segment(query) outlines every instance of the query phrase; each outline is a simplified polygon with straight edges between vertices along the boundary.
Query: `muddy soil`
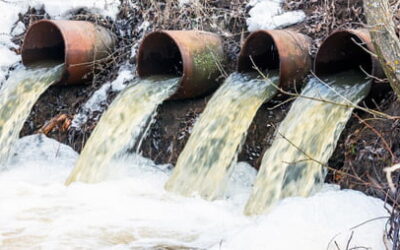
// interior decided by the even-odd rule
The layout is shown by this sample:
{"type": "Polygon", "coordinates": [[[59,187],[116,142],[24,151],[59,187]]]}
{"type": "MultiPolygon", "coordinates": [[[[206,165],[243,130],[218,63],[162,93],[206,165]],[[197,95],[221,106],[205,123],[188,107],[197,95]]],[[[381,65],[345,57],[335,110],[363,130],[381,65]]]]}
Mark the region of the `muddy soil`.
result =
{"type": "MultiPolygon", "coordinates": [[[[196,120],[203,111],[211,95],[193,100],[177,101],[167,101],[159,107],[155,121],[151,127],[147,136],[140,148],[140,152],[145,156],[160,164],[166,163],[175,164],[189,137],[194,124],[196,120]]],[[[273,139],[275,128],[284,118],[291,103],[277,106],[284,99],[281,95],[277,97],[266,103],[259,109],[248,131],[246,139],[238,156],[238,161],[246,161],[258,169],[264,150],[271,145],[273,139]]]]}

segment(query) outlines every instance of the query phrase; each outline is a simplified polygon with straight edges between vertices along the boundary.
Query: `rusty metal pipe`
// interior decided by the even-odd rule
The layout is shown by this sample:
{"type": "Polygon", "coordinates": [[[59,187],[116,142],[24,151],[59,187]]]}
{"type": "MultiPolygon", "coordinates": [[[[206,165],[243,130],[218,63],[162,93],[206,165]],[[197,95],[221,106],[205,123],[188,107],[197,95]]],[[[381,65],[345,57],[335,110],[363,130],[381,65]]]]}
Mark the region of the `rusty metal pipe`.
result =
{"type": "Polygon", "coordinates": [[[309,52],[311,44],[311,39],[307,36],[293,31],[285,30],[260,30],[250,34],[243,44],[241,52],[239,56],[238,65],[238,72],[247,72],[256,70],[255,66],[261,71],[267,70],[279,69],[280,73],[280,86],[284,89],[289,89],[301,83],[304,77],[309,73],[311,66],[311,60],[309,52]]]}
{"type": "Polygon", "coordinates": [[[114,36],[104,28],[87,21],[51,20],[41,20],[32,24],[29,28],[25,36],[22,48],[22,58],[23,64],[28,66],[39,61],[52,60],[56,60],[65,63],[65,75],[62,83],[69,84],[79,84],[90,80],[89,73],[92,71],[95,61],[102,59],[109,55],[115,44],[114,36]]]}
{"type": "Polygon", "coordinates": [[[314,70],[317,76],[322,76],[332,74],[351,69],[360,69],[360,67],[366,72],[377,77],[382,77],[384,74],[379,62],[370,52],[375,53],[375,49],[372,43],[368,30],[364,29],[348,29],[344,30],[337,30],[330,34],[321,45],[318,51],[315,59],[314,70]]]}
{"type": "Polygon", "coordinates": [[[220,70],[225,60],[221,36],[212,33],[200,31],[169,31],[163,30],[150,33],[144,39],[139,48],[137,62],[137,72],[140,77],[144,77],[152,75],[168,74],[182,77],[181,85],[171,99],[180,99],[197,97],[205,94],[217,88],[219,84],[218,78],[221,74],[220,70]]]}

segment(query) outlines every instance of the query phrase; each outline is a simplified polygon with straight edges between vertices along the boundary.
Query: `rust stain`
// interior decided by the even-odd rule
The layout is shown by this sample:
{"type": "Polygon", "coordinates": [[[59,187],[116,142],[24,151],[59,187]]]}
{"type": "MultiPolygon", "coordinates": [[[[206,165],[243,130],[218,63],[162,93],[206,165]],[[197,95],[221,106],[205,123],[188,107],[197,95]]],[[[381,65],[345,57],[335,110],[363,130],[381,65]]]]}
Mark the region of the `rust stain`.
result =
{"type": "Polygon", "coordinates": [[[191,98],[201,96],[210,92],[218,87],[219,83],[218,79],[221,74],[221,69],[225,63],[225,59],[221,37],[212,33],[200,31],[169,31],[163,30],[150,33],[144,39],[138,51],[137,66],[138,75],[141,77],[160,74],[182,75],[182,80],[179,88],[171,99],[180,99],[191,98]]]}
{"type": "Polygon", "coordinates": [[[113,35],[104,28],[87,21],[51,20],[41,20],[32,24],[29,28],[25,36],[22,48],[22,60],[25,65],[29,65],[42,60],[58,60],[65,63],[66,72],[63,83],[68,84],[78,84],[89,81],[91,78],[86,76],[91,72],[96,61],[104,58],[111,54],[115,41],[113,35]]]}
{"type": "Polygon", "coordinates": [[[250,34],[243,44],[238,63],[238,71],[241,72],[252,71],[256,65],[261,70],[265,70],[280,69],[280,86],[284,89],[290,89],[302,83],[304,77],[309,73],[311,66],[311,60],[309,52],[311,44],[311,39],[307,36],[293,31],[285,30],[260,30],[250,34]]]}
{"type": "Polygon", "coordinates": [[[376,52],[368,30],[364,29],[344,29],[342,30],[336,30],[329,35],[322,44],[317,53],[315,60],[314,69],[315,73],[319,76],[326,74],[336,73],[340,71],[352,68],[362,68],[367,73],[378,78],[385,76],[379,62],[372,54],[376,52]]]}

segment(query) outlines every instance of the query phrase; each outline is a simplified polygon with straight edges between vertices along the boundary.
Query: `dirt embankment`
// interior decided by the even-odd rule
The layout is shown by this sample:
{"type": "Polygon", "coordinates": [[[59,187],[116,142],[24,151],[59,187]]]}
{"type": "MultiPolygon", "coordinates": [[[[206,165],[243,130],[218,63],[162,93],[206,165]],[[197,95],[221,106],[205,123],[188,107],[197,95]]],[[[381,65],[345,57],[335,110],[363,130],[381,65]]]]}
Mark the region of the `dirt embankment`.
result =
{"type": "MultiPolygon", "coordinates": [[[[224,35],[226,48],[230,61],[226,71],[230,73],[234,70],[241,41],[246,35],[245,19],[247,15],[246,1],[200,1],[201,5],[181,7],[172,1],[163,2],[147,1],[138,1],[134,6],[124,0],[119,17],[116,21],[100,19],[83,11],[75,13],[74,19],[94,20],[115,32],[119,38],[118,55],[114,64],[110,63],[106,68],[99,69],[93,84],[82,86],[61,87],[55,86],[50,88],[38,101],[25,125],[21,135],[33,134],[50,119],[60,114],[74,116],[93,93],[103,84],[114,79],[122,62],[128,61],[134,62],[135,58],[130,58],[128,51],[137,45],[144,33],[157,29],[203,29],[224,35]],[[144,30],[142,26],[143,20],[151,20],[150,25],[144,30]]],[[[399,121],[396,117],[392,119],[377,117],[358,109],[354,114],[341,137],[339,144],[328,165],[341,171],[330,171],[327,181],[339,184],[343,187],[357,189],[383,199],[390,198],[393,202],[396,198],[388,192],[388,184],[382,168],[398,163],[400,154],[399,121]]],[[[188,138],[195,119],[203,110],[210,96],[193,100],[179,101],[168,101],[159,108],[155,123],[151,126],[148,136],[140,149],[143,154],[160,163],[174,163],[188,138]]],[[[291,28],[308,35],[315,40],[311,54],[315,54],[316,50],[326,36],[333,30],[339,28],[358,28],[364,26],[362,1],[337,0],[319,1],[293,0],[286,3],[285,9],[304,9],[308,16],[306,21],[291,28]]],[[[278,97],[262,106],[252,124],[239,159],[250,162],[253,166],[257,166],[264,150],[268,148],[273,138],[275,128],[284,117],[291,103],[273,109],[276,104],[282,101],[282,97],[278,97]]],[[[393,116],[399,116],[400,103],[396,99],[390,89],[373,91],[362,105],[393,116]]],[[[90,120],[79,130],[71,130],[67,132],[55,130],[48,135],[71,146],[76,150],[80,151],[96,124],[97,120],[90,120]]],[[[34,20],[47,17],[43,10],[31,10],[26,15],[21,17],[27,25],[34,20]]],[[[105,107],[112,101],[116,94],[110,92],[105,107]]]]}

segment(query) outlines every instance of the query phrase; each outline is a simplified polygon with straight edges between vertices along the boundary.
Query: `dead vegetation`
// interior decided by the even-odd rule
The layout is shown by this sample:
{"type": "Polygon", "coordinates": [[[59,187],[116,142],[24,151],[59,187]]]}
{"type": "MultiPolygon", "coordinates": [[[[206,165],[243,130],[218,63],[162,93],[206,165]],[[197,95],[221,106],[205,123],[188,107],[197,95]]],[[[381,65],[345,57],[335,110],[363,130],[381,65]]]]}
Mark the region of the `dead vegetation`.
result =
{"type": "MultiPolygon", "coordinates": [[[[81,87],[70,86],[66,88],[51,87],[38,101],[25,125],[21,135],[31,134],[55,117],[61,114],[72,116],[78,113],[83,105],[95,91],[99,89],[104,83],[114,80],[117,76],[119,67],[127,63],[134,65],[136,60],[135,53],[141,40],[146,33],[160,29],[195,29],[215,32],[225,37],[225,47],[230,60],[228,73],[234,70],[241,40],[246,29],[245,20],[247,13],[246,7],[247,1],[217,1],[199,0],[187,5],[180,6],[178,1],[161,1],[147,0],[143,1],[121,0],[120,13],[115,21],[92,13],[85,9],[76,10],[70,13],[71,19],[76,20],[87,20],[103,26],[111,30],[117,37],[118,41],[116,50],[108,59],[108,61],[95,64],[93,80],[91,84],[81,87]]],[[[78,130],[71,128],[67,134],[55,129],[49,135],[72,146],[75,150],[80,151],[96,124],[100,113],[96,113],[82,128],[78,130]]],[[[44,10],[31,9],[21,17],[27,27],[31,22],[48,17],[44,10]]],[[[103,105],[105,109],[117,94],[109,90],[107,100],[103,105]]],[[[21,43],[23,34],[16,39],[21,43]]]]}
{"type": "Polygon", "coordinates": [[[235,0],[231,1],[205,0],[195,0],[181,6],[178,1],[161,1],[147,0],[143,1],[123,0],[122,3],[121,14],[131,24],[130,29],[134,40],[132,44],[134,49],[138,48],[138,44],[145,33],[160,29],[175,30],[188,30],[192,29],[210,31],[221,35],[225,40],[225,49],[228,53],[231,71],[234,69],[240,47],[240,42],[246,31],[246,24],[247,10],[246,6],[248,1],[235,0]]]}
{"type": "MultiPolygon", "coordinates": [[[[366,19],[364,13],[363,4],[363,0],[285,0],[285,9],[292,10],[305,10],[307,17],[305,23],[298,26],[297,29],[301,32],[313,38],[314,42],[312,53],[315,54],[317,49],[328,35],[333,31],[337,29],[356,28],[365,28],[366,19]]],[[[396,31],[398,32],[400,28],[400,15],[399,11],[400,1],[396,0],[389,0],[392,10],[395,14],[394,19],[396,26],[396,31]]]]}
{"type": "MultiPolygon", "coordinates": [[[[203,0],[196,0],[189,4],[180,7],[178,1],[134,0],[122,0],[121,10],[117,20],[113,21],[90,13],[85,10],[78,10],[72,14],[72,19],[93,21],[112,30],[118,36],[118,45],[117,52],[107,64],[98,65],[93,83],[85,87],[50,88],[35,106],[24,128],[22,135],[31,134],[48,122],[57,126],[57,122],[51,123],[52,118],[64,114],[68,117],[75,115],[93,92],[106,82],[115,79],[120,65],[127,62],[134,64],[136,56],[129,53],[136,50],[140,41],[146,33],[159,29],[195,29],[211,31],[222,35],[225,39],[225,48],[228,53],[230,63],[228,72],[233,72],[241,42],[246,35],[247,1],[235,0],[231,1],[203,0]]],[[[333,168],[327,181],[339,184],[344,188],[355,189],[382,199],[392,206],[389,210],[391,217],[388,223],[388,234],[394,242],[394,249],[399,249],[400,215],[399,211],[400,179],[400,170],[384,171],[400,162],[400,119],[388,119],[357,109],[341,138],[339,145],[329,164],[333,168]]],[[[291,10],[303,9],[307,15],[306,21],[292,28],[310,36],[314,39],[312,53],[313,55],[326,36],[336,29],[365,27],[365,19],[362,0],[286,0],[285,8],[291,10]]],[[[368,108],[396,117],[400,116],[400,104],[390,90],[377,93],[360,106],[368,108]]],[[[149,155],[157,154],[156,150],[166,151],[177,150],[161,144],[163,140],[176,140],[164,130],[166,117],[161,115],[150,132],[150,139],[144,146],[149,155]]],[[[79,152],[96,124],[96,120],[91,120],[79,131],[71,131],[67,134],[61,130],[51,131],[49,135],[73,147],[79,152]]],[[[197,107],[172,117],[180,122],[173,128],[180,141],[177,145],[182,147],[196,118],[205,104],[201,103],[197,107]]],[[[32,21],[48,17],[44,10],[30,9],[26,15],[21,16],[20,20],[28,26],[32,21]]],[[[397,33],[400,27],[400,1],[390,1],[397,33]]],[[[267,118],[270,116],[275,117],[278,112],[282,118],[285,111],[276,111],[263,107],[260,112],[268,112],[267,118]]],[[[105,107],[111,102],[116,93],[110,93],[105,107]]],[[[266,138],[271,139],[274,130],[268,128],[266,138]]],[[[242,156],[243,160],[256,161],[249,156],[242,156]]],[[[15,37],[15,41],[21,41],[22,35],[15,37]]],[[[261,155],[262,148],[253,153],[261,155]]],[[[173,106],[178,104],[171,103],[167,105],[173,106]]],[[[254,137],[262,136],[256,133],[254,137]]],[[[165,106],[161,110],[169,108],[165,106]]]]}

